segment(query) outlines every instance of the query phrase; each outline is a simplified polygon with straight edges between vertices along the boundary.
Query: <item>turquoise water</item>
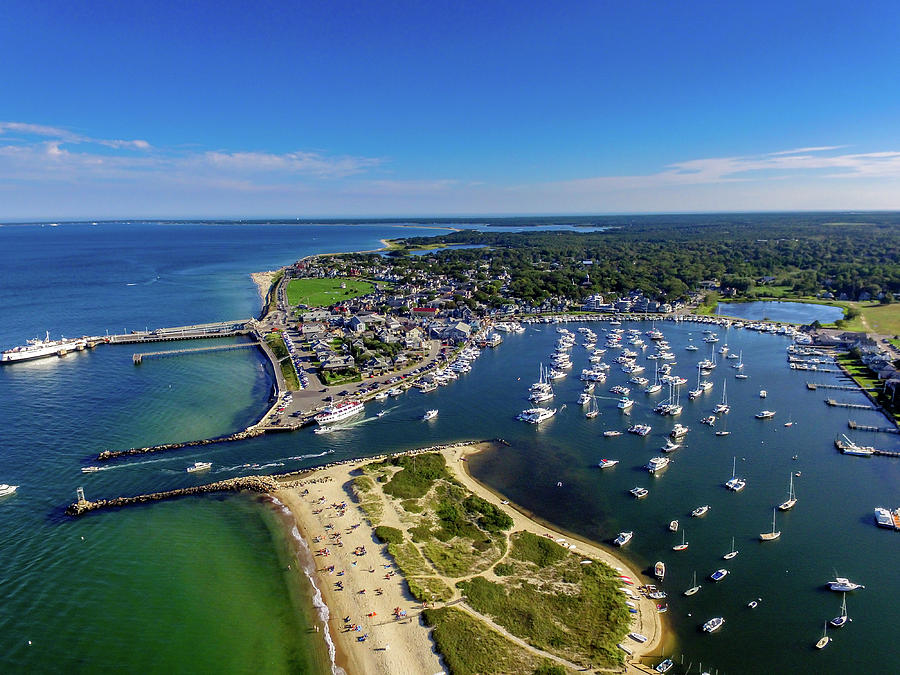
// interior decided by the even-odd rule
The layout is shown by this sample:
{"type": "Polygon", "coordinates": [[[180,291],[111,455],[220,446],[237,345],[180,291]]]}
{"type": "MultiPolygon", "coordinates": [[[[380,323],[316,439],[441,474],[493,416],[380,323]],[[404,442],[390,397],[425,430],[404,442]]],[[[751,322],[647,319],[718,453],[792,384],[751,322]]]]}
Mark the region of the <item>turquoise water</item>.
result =
{"type": "MultiPolygon", "coordinates": [[[[269,397],[272,379],[262,360],[249,350],[148,361],[136,369],[127,345],[0,369],[0,481],[22,485],[17,495],[0,501],[0,671],[328,672],[328,655],[321,636],[308,633],[314,621],[309,593],[277,511],[245,497],[191,499],[93,515],[73,522],[61,513],[80,485],[91,498],[140,493],[258,472],[285,472],[329,461],[464,439],[505,438],[512,447],[472,460],[475,475],[549,521],[602,542],[624,528],[637,532],[626,552],[641,567],[665,559],[676,655],[730,673],[877,670],[888,661],[900,578],[895,566],[897,535],[872,527],[873,506],[900,506],[900,462],[842,457],[831,446],[836,433],[846,432],[847,413],[824,406],[825,393],[807,391],[805,381],[834,382],[838,377],[787,370],[782,337],[735,330],[720,334],[733,350],[742,350],[749,380],[735,380],[726,360],[714,372],[715,391],[686,406],[680,421],[694,429],[666,472],[653,480],[639,467],[655,454],[673,420],[656,417],[642,393],[626,420],[606,389],[626,378],[614,368],[601,394],[601,416],[589,422],[575,403],[587,354],[576,346],[573,374],[556,386],[559,414],[539,429],[513,420],[557,336],[552,326],[538,326],[483,354],[469,375],[429,395],[414,392],[367,407],[367,417],[324,437],[306,431],[110,463],[102,473],[79,473],[97,451],[229,433],[256,419],[269,397]],[[820,588],[836,571],[869,586],[847,600],[853,621],[823,653],[811,649],[824,620],[836,615],[841,598],[820,588]],[[797,508],[779,519],[782,539],[766,546],[755,540],[770,524],[771,506],[784,500],[792,470],[800,470],[797,508]],[[733,411],[726,422],[732,436],[718,438],[697,422],[719,398],[726,378],[733,411]],[[723,564],[733,571],[727,580],[689,599],[679,597],[695,568],[701,578],[723,564]],[[604,439],[599,431],[647,418],[654,427],[652,436],[604,439]],[[675,559],[665,525],[676,516],[686,525],[690,549],[675,559]],[[741,494],[724,491],[733,455],[749,484],[741,494]],[[701,636],[696,626],[714,615],[726,616],[726,626],[714,636],[701,636]],[[200,458],[214,463],[207,476],[188,476],[183,468],[200,458]],[[635,503],[624,491],[639,484],[651,489],[649,498],[635,503]],[[731,564],[720,560],[734,535],[741,553],[731,564]],[[702,523],[686,517],[701,502],[713,507],[702,523]],[[622,463],[602,474],[592,466],[609,455],[622,463]],[[775,420],[759,423],[752,415],[763,407],[779,411],[775,420]],[[421,414],[438,407],[439,418],[422,423],[421,414]],[[765,600],[755,612],[744,606],[754,596],[765,600]]],[[[158,326],[252,315],[259,301],[246,273],[275,267],[314,250],[369,249],[398,230],[283,226],[172,226],[137,224],[95,236],[87,225],[52,228],[0,228],[0,282],[12,308],[0,328],[0,345],[9,346],[47,328],[72,334],[124,327],[158,326]],[[146,287],[129,286],[145,270],[146,287]]],[[[660,323],[679,359],[675,371],[693,382],[700,353],[683,350],[689,339],[700,344],[698,325],[660,323]]],[[[900,448],[900,436],[856,433],[854,439],[883,448],[900,448]]],[[[855,410],[851,417],[863,423],[884,424],[876,413],[855,410]]],[[[861,395],[842,391],[836,398],[860,402],[861,395]]]]}
{"type": "Polygon", "coordinates": [[[717,303],[717,314],[744,319],[755,320],[767,320],[800,324],[809,324],[817,320],[821,323],[830,323],[843,318],[843,310],[838,307],[808,303],[804,303],[781,301],[757,301],[744,303],[717,303]]]}

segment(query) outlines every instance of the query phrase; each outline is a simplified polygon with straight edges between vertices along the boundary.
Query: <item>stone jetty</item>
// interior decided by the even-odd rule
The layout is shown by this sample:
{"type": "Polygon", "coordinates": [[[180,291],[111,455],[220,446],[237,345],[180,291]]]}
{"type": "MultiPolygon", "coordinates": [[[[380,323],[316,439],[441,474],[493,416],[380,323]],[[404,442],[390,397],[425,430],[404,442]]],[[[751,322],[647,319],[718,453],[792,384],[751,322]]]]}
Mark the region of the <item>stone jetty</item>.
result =
{"type": "Polygon", "coordinates": [[[278,483],[274,476],[249,476],[228,479],[208,484],[129,497],[118,497],[93,501],[81,499],[69,505],[66,509],[66,514],[72,516],[79,516],[91,511],[148,503],[188,496],[220,492],[232,492],[249,491],[259,493],[268,493],[280,487],[284,487],[285,483],[278,483]]]}
{"type": "Polygon", "coordinates": [[[97,460],[103,461],[123,457],[175,450],[189,447],[202,446],[226,442],[245,440],[266,434],[266,429],[255,427],[250,428],[225,436],[207,439],[196,440],[121,450],[104,450],[97,455],[97,460]]]}

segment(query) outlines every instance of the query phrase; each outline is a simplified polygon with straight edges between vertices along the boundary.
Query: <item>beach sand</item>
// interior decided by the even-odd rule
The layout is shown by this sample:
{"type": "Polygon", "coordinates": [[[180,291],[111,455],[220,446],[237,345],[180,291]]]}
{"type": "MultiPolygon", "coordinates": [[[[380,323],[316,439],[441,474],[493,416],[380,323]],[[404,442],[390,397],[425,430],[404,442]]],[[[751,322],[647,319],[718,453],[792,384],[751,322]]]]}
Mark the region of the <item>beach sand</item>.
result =
{"type": "Polygon", "coordinates": [[[251,279],[257,285],[261,300],[265,301],[265,299],[274,277],[277,273],[277,271],[266,271],[264,272],[255,272],[250,274],[251,279]]]}
{"type": "MultiPolygon", "coordinates": [[[[328,629],[336,648],[338,665],[350,675],[377,673],[403,673],[429,675],[445,670],[421,616],[422,606],[409,594],[401,574],[394,566],[383,545],[379,544],[366,517],[353,498],[352,481],[358,468],[377,459],[369,458],[327,467],[301,476],[285,477],[296,482],[272,495],[289,509],[315,560],[314,580],[329,611],[328,629]],[[398,621],[392,613],[396,607],[407,612],[406,618],[398,621]],[[347,624],[358,624],[361,630],[347,630],[347,624]],[[363,643],[356,639],[363,635],[369,635],[363,643]],[[365,547],[365,554],[360,556],[358,547],[365,547]]],[[[574,553],[602,561],[632,578],[638,586],[643,582],[640,572],[607,550],[585,540],[558,531],[534,520],[507,504],[501,506],[514,520],[512,531],[524,530],[575,546],[574,553]]],[[[657,650],[663,637],[662,623],[653,601],[642,598],[633,600],[639,608],[631,629],[649,637],[645,644],[624,640],[634,652],[633,662],[657,650]]],[[[490,444],[449,446],[441,450],[453,475],[471,491],[494,504],[500,505],[502,498],[470,476],[466,469],[465,457],[482,450],[490,444]]],[[[629,663],[628,672],[639,673],[648,671],[629,663]]]]}

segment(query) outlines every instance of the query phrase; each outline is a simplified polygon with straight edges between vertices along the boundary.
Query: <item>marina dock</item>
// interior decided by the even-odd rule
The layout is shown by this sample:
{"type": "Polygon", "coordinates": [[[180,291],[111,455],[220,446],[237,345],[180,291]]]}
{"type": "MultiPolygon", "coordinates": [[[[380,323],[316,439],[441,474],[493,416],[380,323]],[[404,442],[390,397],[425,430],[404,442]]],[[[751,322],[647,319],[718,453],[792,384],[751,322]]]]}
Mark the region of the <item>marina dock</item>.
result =
{"type": "Polygon", "coordinates": [[[133,353],[133,361],[135,365],[140,365],[144,358],[156,358],[197,353],[204,353],[251,348],[257,346],[257,342],[249,342],[240,344],[203,347],[196,348],[178,349],[139,353],[133,353]]]}
{"type": "Polygon", "coordinates": [[[843,402],[832,399],[825,399],[826,405],[833,407],[838,407],[854,409],[869,410],[877,410],[875,406],[868,404],[862,404],[843,402]]]}
{"type": "MultiPolygon", "coordinates": [[[[880,456],[900,458],[900,451],[896,451],[886,450],[870,447],[871,452],[870,454],[874,456],[880,456]]],[[[839,439],[835,439],[834,443],[836,448],[843,453],[846,448],[850,448],[852,446],[839,439]]]]}
{"type": "Polygon", "coordinates": [[[809,390],[814,391],[820,388],[823,389],[850,391],[860,391],[860,387],[856,385],[821,384],[817,383],[807,382],[806,385],[809,390]]]}
{"type": "Polygon", "coordinates": [[[861,431],[865,431],[881,433],[896,434],[900,434],[900,430],[896,427],[880,427],[872,425],[862,425],[852,420],[848,420],[848,428],[861,431]]]}
{"type": "Polygon", "coordinates": [[[229,337],[248,334],[253,330],[254,319],[243,319],[242,320],[190,325],[155,329],[151,331],[132,331],[131,333],[93,337],[88,339],[97,343],[118,344],[129,344],[211,338],[229,337]]]}

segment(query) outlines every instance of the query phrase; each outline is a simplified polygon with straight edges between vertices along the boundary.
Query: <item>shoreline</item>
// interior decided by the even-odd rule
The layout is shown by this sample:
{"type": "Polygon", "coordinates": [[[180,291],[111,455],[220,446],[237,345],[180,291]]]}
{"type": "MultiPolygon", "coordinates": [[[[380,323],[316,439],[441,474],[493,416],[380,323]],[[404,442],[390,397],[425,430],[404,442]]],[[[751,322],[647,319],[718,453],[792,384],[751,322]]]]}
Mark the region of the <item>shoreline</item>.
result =
{"type": "MultiPolygon", "coordinates": [[[[278,477],[279,487],[270,493],[274,506],[290,511],[292,536],[299,536],[298,551],[308,552],[314,564],[306,573],[313,586],[313,595],[320,594],[325,611],[315,607],[324,628],[326,642],[333,641],[333,673],[352,675],[374,673],[434,673],[447,671],[427,628],[422,621],[422,605],[410,596],[405,578],[374,534],[374,529],[358,502],[351,485],[361,466],[384,458],[380,456],[350,460],[308,471],[278,477]],[[362,627],[359,631],[346,630],[345,618],[362,627]],[[392,617],[394,607],[406,611],[405,620],[392,617]],[[359,546],[365,547],[365,555],[356,555],[359,546]],[[356,640],[360,635],[369,635],[363,643],[356,640]]],[[[415,452],[439,452],[444,455],[449,472],[473,493],[504,509],[514,520],[512,531],[528,531],[541,536],[577,542],[576,555],[586,555],[630,575],[637,586],[644,582],[644,575],[629,562],[595,543],[541,521],[512,504],[501,505],[503,497],[469,475],[466,459],[482,451],[485,445],[469,442],[436,448],[424,448],[415,452]]],[[[652,599],[633,599],[639,610],[632,629],[649,637],[643,645],[624,638],[634,655],[626,659],[625,673],[643,673],[639,659],[651,656],[670,637],[652,599]]]]}
{"type": "Polygon", "coordinates": [[[252,272],[249,276],[257,288],[263,308],[265,300],[271,286],[273,280],[279,270],[270,270],[272,271],[256,272],[252,272]]]}

